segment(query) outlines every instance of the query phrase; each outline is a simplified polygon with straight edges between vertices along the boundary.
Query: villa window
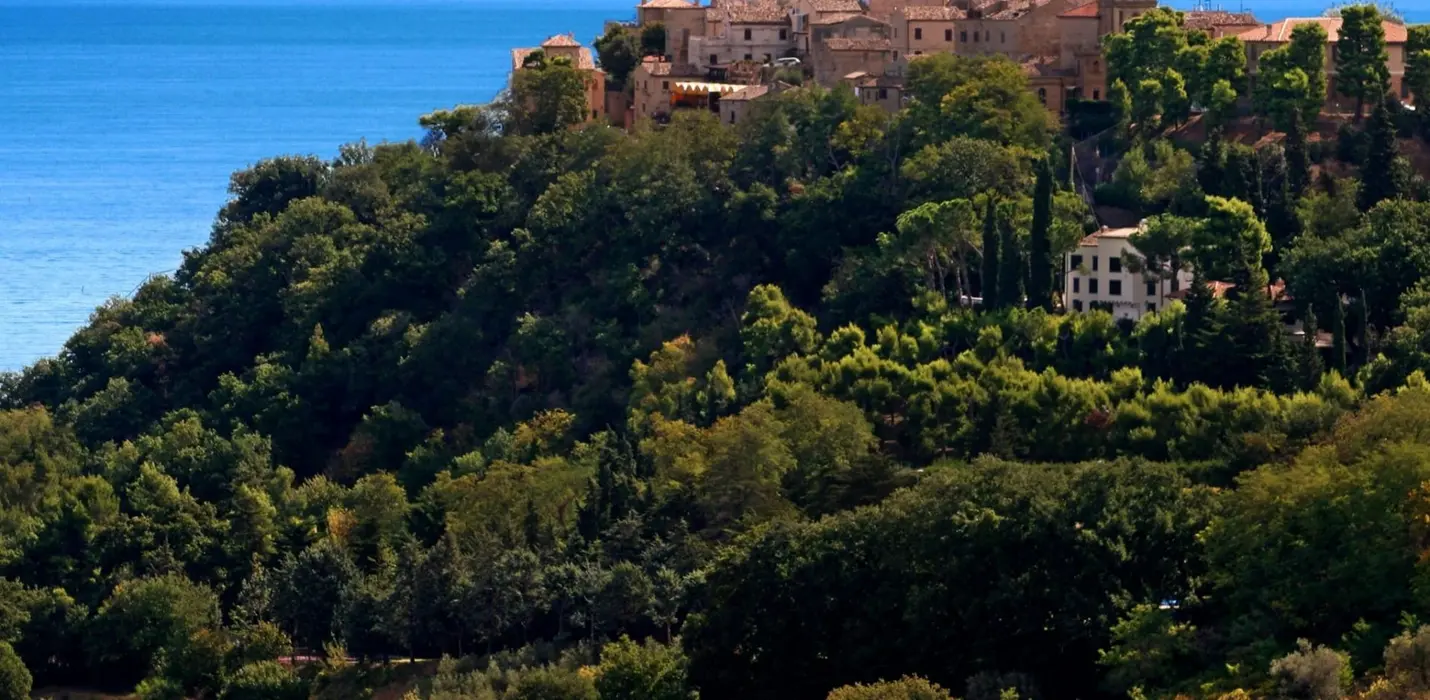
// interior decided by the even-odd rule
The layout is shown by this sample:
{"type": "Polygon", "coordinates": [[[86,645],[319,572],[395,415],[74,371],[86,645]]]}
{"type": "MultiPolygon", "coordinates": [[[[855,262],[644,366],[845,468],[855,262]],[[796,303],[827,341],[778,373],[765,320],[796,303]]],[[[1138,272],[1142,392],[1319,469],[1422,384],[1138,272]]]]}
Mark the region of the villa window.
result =
{"type": "Polygon", "coordinates": [[[882,101],[887,99],[888,95],[887,88],[879,88],[878,95],[878,99],[882,101]]]}
{"type": "Polygon", "coordinates": [[[1153,302],[1146,302],[1146,311],[1149,313],[1155,313],[1157,309],[1156,308],[1156,304],[1153,302]]]}
{"type": "Polygon", "coordinates": [[[1157,294],[1157,285],[1155,281],[1150,281],[1146,283],[1147,292],[1147,296],[1151,297],[1155,297],[1157,294]]]}
{"type": "Polygon", "coordinates": [[[779,29],[779,39],[782,41],[787,40],[787,29],[779,29]]]}
{"type": "Polygon", "coordinates": [[[1081,278],[1075,277],[1073,279],[1073,293],[1081,293],[1080,284],[1081,278]]]}
{"type": "Polygon", "coordinates": [[[945,29],[944,34],[944,38],[945,42],[952,42],[952,38],[953,30],[951,29],[945,29]]]}
{"type": "Polygon", "coordinates": [[[1073,307],[1075,311],[1080,312],[1083,310],[1083,304],[1081,300],[1073,300],[1073,307]]]}
{"type": "Polygon", "coordinates": [[[1097,255],[1092,255],[1091,260],[1092,265],[1091,269],[1095,272],[1099,270],[1099,259],[1097,255]]]}
{"type": "Polygon", "coordinates": [[[745,41],[749,41],[752,40],[752,30],[747,28],[743,31],[745,41]]]}
{"type": "Polygon", "coordinates": [[[669,81],[662,81],[662,89],[663,91],[667,91],[670,89],[669,85],[669,81]]]}
{"type": "Polygon", "coordinates": [[[914,33],[914,37],[917,41],[922,39],[922,28],[915,28],[914,33]]]}
{"type": "Polygon", "coordinates": [[[1122,271],[1122,262],[1120,257],[1111,257],[1109,260],[1109,271],[1113,273],[1118,273],[1122,271]]]}
{"type": "Polygon", "coordinates": [[[1071,255],[1070,258],[1069,267],[1073,269],[1080,268],[1083,262],[1083,259],[1081,255],[1071,255]]]}
{"type": "Polygon", "coordinates": [[[973,39],[975,43],[979,42],[980,40],[980,32],[975,30],[973,35],[973,39]]]}
{"type": "Polygon", "coordinates": [[[712,66],[719,63],[718,54],[711,54],[709,58],[709,62],[712,66]]]}
{"type": "Polygon", "coordinates": [[[1093,295],[1097,295],[1099,290],[1098,289],[1099,285],[1098,283],[1098,279],[1094,278],[1090,278],[1088,288],[1089,294],[1093,295]]]}
{"type": "Polygon", "coordinates": [[[968,35],[966,30],[960,32],[960,42],[967,43],[968,39],[968,35]]]}
{"type": "Polygon", "coordinates": [[[1110,280],[1108,287],[1110,296],[1121,296],[1122,294],[1121,280],[1110,280]]]}
{"type": "Polygon", "coordinates": [[[752,54],[746,53],[748,54],[744,54],[744,60],[747,61],[752,61],[753,59],[753,54],[752,54]]]}

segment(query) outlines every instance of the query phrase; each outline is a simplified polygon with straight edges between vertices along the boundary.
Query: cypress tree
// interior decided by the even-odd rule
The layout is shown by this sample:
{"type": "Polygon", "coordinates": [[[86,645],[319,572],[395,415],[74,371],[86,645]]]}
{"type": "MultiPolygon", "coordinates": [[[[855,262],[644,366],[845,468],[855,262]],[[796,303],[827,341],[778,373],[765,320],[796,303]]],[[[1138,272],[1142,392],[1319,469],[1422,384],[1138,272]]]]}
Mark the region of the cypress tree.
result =
{"type": "Polygon", "coordinates": [[[998,279],[999,267],[999,242],[997,232],[997,220],[996,203],[990,195],[987,199],[987,206],[982,235],[982,291],[984,308],[989,309],[998,308],[1000,304],[998,279]]]}
{"type": "Polygon", "coordinates": [[[998,274],[1000,305],[1010,307],[1022,304],[1024,296],[1023,282],[1027,269],[1009,216],[1001,211],[997,217],[997,227],[1001,233],[1000,248],[1000,258],[1001,268],[998,274]]]}
{"type": "Polygon", "coordinates": [[[1314,311],[1313,305],[1307,303],[1302,322],[1303,334],[1301,349],[1300,373],[1302,377],[1301,388],[1308,391],[1313,390],[1317,385],[1324,370],[1317,346],[1318,321],[1314,311]]]}
{"type": "Polygon", "coordinates": [[[1049,234],[1053,193],[1052,171],[1045,159],[1039,164],[1034,195],[1032,221],[1029,240],[1029,255],[1027,293],[1028,308],[1040,307],[1052,312],[1053,264],[1049,234]]]}
{"type": "Polygon", "coordinates": [[[1228,363],[1221,369],[1231,385],[1241,386],[1273,387],[1285,382],[1285,347],[1281,321],[1267,294],[1268,278],[1264,270],[1257,267],[1246,271],[1229,295],[1227,332],[1236,361],[1228,363]]]}
{"type": "Polygon", "coordinates": [[[1299,200],[1305,193],[1310,183],[1310,161],[1303,129],[1299,112],[1292,111],[1286,136],[1284,152],[1286,167],[1286,184],[1292,198],[1299,200]]]}
{"type": "Polygon", "coordinates": [[[1344,377],[1347,372],[1346,332],[1345,325],[1344,310],[1341,299],[1338,293],[1333,295],[1331,302],[1331,311],[1330,322],[1333,340],[1330,368],[1344,377]]]}
{"type": "Polygon", "coordinates": [[[1393,120],[1387,104],[1388,100],[1383,98],[1378,104],[1372,115],[1368,128],[1370,140],[1368,156],[1361,172],[1362,183],[1357,204],[1364,212],[1374,208],[1379,202],[1404,196],[1405,185],[1399,163],[1398,148],[1393,120]]]}

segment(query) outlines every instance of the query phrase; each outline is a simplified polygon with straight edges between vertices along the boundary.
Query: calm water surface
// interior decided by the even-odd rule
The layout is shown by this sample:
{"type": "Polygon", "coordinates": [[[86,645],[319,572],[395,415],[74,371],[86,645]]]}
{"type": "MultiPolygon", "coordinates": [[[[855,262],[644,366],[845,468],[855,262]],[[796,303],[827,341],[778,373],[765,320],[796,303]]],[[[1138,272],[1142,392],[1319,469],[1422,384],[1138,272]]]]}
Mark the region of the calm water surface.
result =
{"type": "MultiPolygon", "coordinates": [[[[163,3],[152,0],[0,0],[0,370],[16,369],[56,350],[97,304],[113,294],[128,294],[149,275],[176,268],[182,250],[204,243],[230,173],[263,157],[288,153],[334,156],[338,144],[356,140],[402,140],[417,136],[416,117],[434,108],[488,100],[505,83],[509,47],[533,45],[552,33],[571,31],[588,44],[607,18],[632,18],[634,2],[603,0],[513,2],[509,0],[398,2],[391,0],[205,0],[163,3]]],[[[1254,10],[1264,20],[1319,13],[1324,4],[1293,0],[1255,0],[1222,4],[1223,8],[1254,10]]],[[[1430,0],[1399,3],[1411,21],[1430,21],[1430,0]]]]}
{"type": "Polygon", "coordinates": [[[335,155],[338,144],[358,140],[403,140],[420,135],[415,118],[435,108],[487,100],[505,84],[511,46],[532,46],[553,33],[571,31],[588,44],[600,31],[605,18],[633,18],[631,3],[596,0],[562,4],[470,2],[278,2],[185,3],[0,0],[0,370],[17,368],[56,351],[95,306],[111,295],[129,293],[150,274],[175,269],[182,250],[206,242],[213,216],[224,200],[228,174],[261,158],[284,153],[335,155]]]}

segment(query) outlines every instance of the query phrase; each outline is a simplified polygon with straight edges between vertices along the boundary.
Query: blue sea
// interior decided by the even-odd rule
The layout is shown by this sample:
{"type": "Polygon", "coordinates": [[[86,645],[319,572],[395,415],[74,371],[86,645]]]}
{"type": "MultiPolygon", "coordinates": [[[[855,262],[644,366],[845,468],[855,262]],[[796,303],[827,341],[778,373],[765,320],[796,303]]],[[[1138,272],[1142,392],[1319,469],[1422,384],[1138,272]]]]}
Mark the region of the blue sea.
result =
{"type": "MultiPolygon", "coordinates": [[[[633,19],[635,0],[416,0],[0,0],[0,370],[16,369],[58,351],[67,337],[109,296],[130,294],[148,275],[174,270],[184,250],[205,242],[231,173],[269,155],[310,153],[330,158],[344,142],[402,140],[419,136],[415,118],[436,108],[489,100],[505,83],[510,47],[534,45],[553,33],[572,32],[587,44],[600,32],[605,19],[633,19]]],[[[1324,4],[1298,0],[1223,1],[1223,9],[1252,9],[1264,19],[1319,13],[1324,4]]],[[[1406,1],[1401,9],[1413,20],[1430,21],[1424,0],[1406,1]]]]}

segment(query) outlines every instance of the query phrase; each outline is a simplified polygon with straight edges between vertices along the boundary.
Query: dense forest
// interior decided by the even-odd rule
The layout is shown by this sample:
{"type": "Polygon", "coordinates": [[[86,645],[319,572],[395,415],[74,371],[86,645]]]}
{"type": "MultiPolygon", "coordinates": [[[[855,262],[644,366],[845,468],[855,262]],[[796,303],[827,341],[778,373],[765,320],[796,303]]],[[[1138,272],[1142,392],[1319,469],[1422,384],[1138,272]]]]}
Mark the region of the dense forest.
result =
{"type": "MultiPolygon", "coordinates": [[[[795,89],[765,99],[735,128],[695,113],[630,131],[569,125],[570,65],[533,66],[498,103],[427,114],[423,142],[344,146],[336,160],[279,156],[236,174],[207,246],[186,252],[181,268],[99,308],[58,354],[0,381],[0,699],[27,697],[31,687],[91,687],[158,698],[361,698],[402,673],[413,700],[935,699],[1173,697],[1403,698],[1430,691],[1430,540],[1430,200],[1406,154],[1422,146],[1430,121],[1391,96],[1376,10],[1346,7],[1340,41],[1340,88],[1365,103],[1330,139],[1316,133],[1326,81],[1314,30],[1261,59],[1262,79],[1249,89],[1241,44],[1183,29],[1177,12],[1154,10],[1108,41],[1112,105],[1075,104],[1066,125],[1048,115],[1013,62],[934,56],[910,65],[908,106],[892,116],[843,90],[795,89]],[[1119,163],[1095,199],[1145,219],[1132,264],[1150,276],[1195,273],[1185,301],[1129,324],[1102,310],[1063,313],[1063,256],[1098,225],[1069,155],[1076,141],[1119,163]],[[1328,334],[1330,348],[1291,336],[1264,289],[1279,278],[1305,327],[1328,334]]],[[[1430,31],[1411,28],[1412,94],[1430,99],[1430,31]]]]}

